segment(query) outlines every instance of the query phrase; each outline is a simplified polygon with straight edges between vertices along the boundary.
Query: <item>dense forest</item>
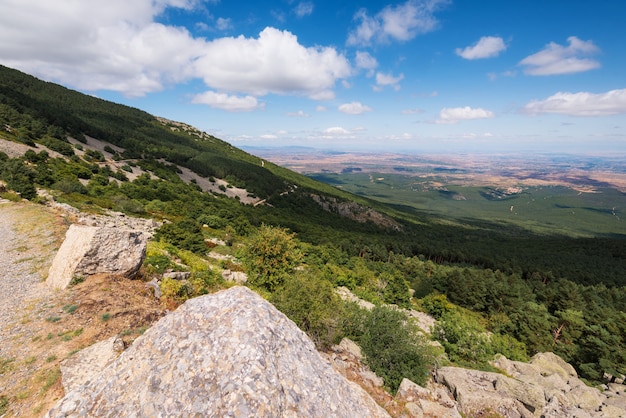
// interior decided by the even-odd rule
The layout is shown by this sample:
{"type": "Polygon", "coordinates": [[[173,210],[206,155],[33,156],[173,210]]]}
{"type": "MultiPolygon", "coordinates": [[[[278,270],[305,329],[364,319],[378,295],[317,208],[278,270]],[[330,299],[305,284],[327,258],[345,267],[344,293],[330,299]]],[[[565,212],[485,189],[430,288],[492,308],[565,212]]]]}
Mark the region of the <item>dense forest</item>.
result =
{"type": "Polygon", "coordinates": [[[536,235],[522,228],[480,221],[452,221],[355,196],[259,159],[205,133],[160,119],[139,110],[93,98],[0,66],[0,139],[31,146],[23,157],[12,158],[0,152],[0,177],[7,186],[1,197],[45,202],[36,189],[48,189],[57,201],[69,203],[85,211],[117,210],[130,215],[170,220],[159,230],[150,248],[145,266],[147,276],[174,264],[172,258],[185,259],[193,274],[187,284],[164,282],[164,294],[173,304],[223,285],[221,279],[196,258],[206,258],[208,237],[219,237],[229,244],[222,250],[237,257],[242,263],[225,262],[229,268],[247,271],[249,283],[290,316],[322,347],[346,335],[358,341],[389,388],[397,387],[403,374],[423,381],[424,371],[440,358],[395,311],[381,307],[367,313],[338,300],[332,289],[341,285],[378,306],[386,304],[422,310],[439,319],[432,336],[443,344],[449,363],[489,369],[489,361],[497,352],[522,361],[537,352],[553,351],[575,366],[582,377],[594,382],[626,373],[626,240],[617,238],[574,239],[563,235],[536,235]],[[245,205],[222,194],[205,192],[196,184],[181,181],[178,166],[188,168],[205,178],[217,177],[266,201],[264,205],[245,205]],[[355,220],[320,205],[312,195],[374,209],[384,217],[392,219],[395,227],[355,220]],[[112,144],[103,152],[91,150],[78,154],[89,136],[112,144]],[[389,361],[377,366],[377,354],[392,347],[389,361]],[[140,167],[146,172],[130,182],[128,175],[130,167],[140,167]],[[125,169],[112,169],[105,160],[120,162],[125,169]],[[41,146],[61,154],[55,158],[41,146]],[[81,142],[72,146],[68,136],[81,142]]]}

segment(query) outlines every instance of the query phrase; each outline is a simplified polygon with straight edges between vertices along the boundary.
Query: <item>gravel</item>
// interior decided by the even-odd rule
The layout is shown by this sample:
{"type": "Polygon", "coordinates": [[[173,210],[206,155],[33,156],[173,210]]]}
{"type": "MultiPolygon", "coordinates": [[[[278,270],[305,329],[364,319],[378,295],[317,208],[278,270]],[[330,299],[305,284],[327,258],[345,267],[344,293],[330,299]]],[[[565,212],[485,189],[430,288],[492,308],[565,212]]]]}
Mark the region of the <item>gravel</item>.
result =
{"type": "Polygon", "coordinates": [[[23,318],[36,301],[41,301],[53,294],[46,286],[33,264],[33,260],[41,256],[36,247],[28,245],[27,239],[17,234],[14,228],[18,222],[25,220],[21,218],[19,207],[3,199],[0,203],[0,357],[13,357],[15,349],[19,349],[18,338],[25,330],[23,318]]]}

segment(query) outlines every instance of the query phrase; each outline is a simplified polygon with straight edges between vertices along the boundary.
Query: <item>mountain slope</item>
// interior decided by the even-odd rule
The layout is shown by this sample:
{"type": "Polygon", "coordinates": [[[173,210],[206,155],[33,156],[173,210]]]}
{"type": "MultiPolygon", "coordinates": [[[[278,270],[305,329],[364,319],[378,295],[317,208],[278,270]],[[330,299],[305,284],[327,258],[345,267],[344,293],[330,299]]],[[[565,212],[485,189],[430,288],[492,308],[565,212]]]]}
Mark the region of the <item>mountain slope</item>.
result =
{"type": "MultiPolygon", "coordinates": [[[[321,290],[343,285],[370,302],[419,307],[439,316],[447,327],[438,334],[454,362],[461,364],[485,364],[487,357],[497,350],[508,356],[554,351],[576,366],[583,376],[598,381],[607,373],[614,376],[624,373],[626,333],[623,326],[626,309],[626,240],[613,238],[575,239],[560,234],[538,235],[512,225],[468,219],[454,220],[425,215],[410,208],[392,207],[349,194],[272,164],[187,125],[151,116],[145,112],[87,96],[0,66],[0,142],[28,146],[24,154],[12,159],[0,152],[0,176],[10,189],[31,200],[44,201],[36,189],[42,190],[56,200],[89,212],[120,211],[130,216],[150,217],[167,221],[155,237],[162,249],[151,254],[145,264],[148,275],[179,267],[182,250],[204,259],[217,244],[223,269],[246,270],[235,261],[254,241],[260,250],[274,250],[275,241],[267,240],[262,231],[279,230],[268,238],[295,239],[300,270],[278,268],[270,289],[265,289],[270,295],[297,279],[300,285],[290,289],[297,297],[278,299],[297,316],[304,310],[320,310],[329,302],[305,304],[311,298],[326,294],[321,290]],[[255,205],[242,205],[240,192],[250,196],[255,205]],[[491,342],[478,337],[488,331],[499,336],[491,342]],[[452,331],[458,340],[445,340],[452,331]]],[[[175,303],[206,291],[218,280],[201,261],[185,267],[193,273],[190,283],[170,285],[168,296],[175,303]]],[[[345,322],[339,310],[316,316],[302,315],[300,325],[331,340],[337,325],[345,322]]],[[[1,194],[17,200],[17,195],[0,190],[1,194]]],[[[269,264],[260,254],[246,254],[269,264]]],[[[269,251],[270,261],[281,260],[269,251]]]]}

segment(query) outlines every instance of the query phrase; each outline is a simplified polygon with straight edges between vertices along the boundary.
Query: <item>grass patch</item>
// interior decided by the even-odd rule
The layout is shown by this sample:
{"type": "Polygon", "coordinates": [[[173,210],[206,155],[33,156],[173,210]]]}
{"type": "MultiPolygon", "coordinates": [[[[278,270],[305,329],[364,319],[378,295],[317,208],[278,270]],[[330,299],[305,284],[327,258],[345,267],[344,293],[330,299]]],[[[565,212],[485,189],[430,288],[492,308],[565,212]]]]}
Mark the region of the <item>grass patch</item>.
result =
{"type": "Polygon", "coordinates": [[[68,285],[68,287],[71,287],[79,284],[85,281],[85,277],[81,275],[76,275],[74,276],[73,276],[68,285]]]}
{"type": "Polygon", "coordinates": [[[24,364],[27,365],[34,363],[36,361],[36,357],[34,356],[29,356],[24,360],[24,364]]]}
{"type": "Polygon", "coordinates": [[[42,386],[40,392],[42,394],[46,392],[60,379],[61,375],[60,369],[58,366],[52,369],[42,372],[38,378],[38,381],[42,383],[42,386]]]}
{"type": "Polygon", "coordinates": [[[8,410],[9,402],[8,398],[5,396],[0,396],[0,416],[4,415],[7,411],[8,410]]]}
{"type": "Polygon", "coordinates": [[[69,314],[71,314],[75,313],[78,308],[78,305],[72,304],[68,304],[63,307],[63,311],[69,314]]]}
{"type": "Polygon", "coordinates": [[[140,335],[141,335],[150,327],[146,326],[142,326],[142,327],[132,329],[128,329],[124,330],[120,333],[120,336],[140,335]]]}
{"type": "Polygon", "coordinates": [[[15,358],[10,358],[0,357],[0,375],[1,375],[12,370],[13,370],[15,358]]]}
{"type": "Polygon", "coordinates": [[[57,356],[55,355],[51,355],[46,358],[46,362],[50,363],[51,362],[57,359],[57,356]]]}
{"type": "Polygon", "coordinates": [[[46,318],[46,321],[51,323],[55,323],[61,320],[61,318],[56,316],[50,316],[46,318]]]}
{"type": "Polygon", "coordinates": [[[105,322],[111,319],[112,315],[108,312],[101,315],[101,319],[104,323],[105,322]]]}

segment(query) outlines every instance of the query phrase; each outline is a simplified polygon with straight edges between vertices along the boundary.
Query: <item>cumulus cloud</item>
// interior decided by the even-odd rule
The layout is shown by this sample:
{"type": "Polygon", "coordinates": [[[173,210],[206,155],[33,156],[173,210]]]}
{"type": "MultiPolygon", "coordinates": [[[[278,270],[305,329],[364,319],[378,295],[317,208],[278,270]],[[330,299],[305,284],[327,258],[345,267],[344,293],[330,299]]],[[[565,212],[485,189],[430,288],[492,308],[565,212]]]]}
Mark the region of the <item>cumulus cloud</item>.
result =
{"type": "Polygon", "coordinates": [[[571,36],[567,39],[568,45],[564,46],[551,42],[542,50],[523,59],[518,65],[525,67],[524,73],[531,75],[550,75],[565,74],[589,71],[601,67],[598,61],[587,57],[600,52],[599,48],[594,45],[592,41],[583,41],[575,36],[571,36]]]}
{"type": "Polygon", "coordinates": [[[328,93],[335,85],[336,80],[347,77],[351,74],[351,68],[347,59],[333,48],[327,47],[305,47],[300,44],[296,36],[289,32],[269,27],[261,31],[258,38],[234,37],[219,38],[206,43],[201,54],[194,62],[195,73],[202,77],[207,85],[218,90],[235,91],[256,95],[264,95],[269,93],[306,95],[313,98],[321,97],[325,99],[331,97],[328,93]]]}
{"type": "Polygon", "coordinates": [[[251,96],[240,97],[212,91],[209,91],[196,95],[192,99],[192,103],[209,105],[209,106],[229,111],[250,111],[264,107],[264,104],[260,104],[255,97],[251,96]]]}
{"type": "Polygon", "coordinates": [[[371,108],[359,102],[352,102],[350,103],[346,103],[339,106],[338,109],[340,111],[347,114],[356,115],[364,113],[372,110],[371,108]]]}
{"type": "Polygon", "coordinates": [[[309,2],[300,2],[293,10],[297,17],[301,18],[312,14],[313,12],[314,7],[313,3],[309,2]]]}
{"type": "Polygon", "coordinates": [[[363,51],[356,51],[356,67],[362,69],[368,70],[368,76],[372,76],[376,67],[377,69],[378,64],[377,59],[367,52],[363,51]]]}
{"type": "Polygon", "coordinates": [[[221,17],[216,20],[216,28],[221,31],[224,31],[232,28],[232,23],[230,18],[221,18],[221,17]]]}
{"type": "Polygon", "coordinates": [[[502,51],[506,50],[506,45],[501,37],[486,36],[481,38],[478,42],[471,46],[466,47],[462,49],[458,48],[455,50],[456,54],[465,59],[471,60],[495,57],[502,51]]]}
{"type": "Polygon", "coordinates": [[[340,127],[331,127],[324,130],[324,133],[328,135],[346,135],[350,134],[350,131],[344,128],[340,127]]]}
{"type": "MultiPolygon", "coordinates": [[[[261,96],[270,93],[307,96],[312,98],[327,99],[334,97],[333,89],[337,81],[350,76],[352,71],[349,61],[334,48],[321,46],[307,47],[299,43],[297,37],[291,33],[267,27],[256,37],[219,38],[212,40],[194,37],[184,28],[157,23],[156,19],[168,8],[191,8],[200,4],[199,0],[96,0],[85,2],[70,0],[5,0],[0,18],[0,61],[5,65],[82,90],[113,90],[129,96],[139,96],[164,89],[167,85],[197,78],[202,79],[209,89],[231,95],[261,96]]],[[[229,20],[217,21],[223,28],[229,25],[229,20]]]]}
{"type": "Polygon", "coordinates": [[[376,75],[376,86],[375,90],[382,90],[386,86],[392,86],[396,90],[400,90],[399,82],[404,79],[404,74],[400,74],[399,76],[395,77],[391,74],[386,74],[379,72],[376,75]]]}
{"type": "Polygon", "coordinates": [[[461,121],[466,120],[493,118],[495,113],[481,108],[472,108],[468,106],[463,107],[453,108],[443,108],[440,112],[439,119],[435,121],[438,124],[455,124],[461,121]]]}
{"type": "Polygon", "coordinates": [[[586,92],[571,93],[565,92],[559,92],[543,100],[532,101],[524,106],[523,112],[534,115],[550,113],[555,114],[562,114],[574,116],[603,116],[621,114],[626,114],[626,89],[610,90],[605,93],[597,94],[586,92]]]}
{"type": "Polygon", "coordinates": [[[412,39],[419,34],[431,32],[437,27],[438,22],[433,13],[450,2],[447,0],[408,0],[407,2],[394,6],[387,6],[372,17],[368,13],[366,9],[361,9],[355,14],[354,19],[359,22],[357,27],[348,34],[347,45],[368,45],[375,43],[388,42],[389,40],[404,41],[412,39]]]}

